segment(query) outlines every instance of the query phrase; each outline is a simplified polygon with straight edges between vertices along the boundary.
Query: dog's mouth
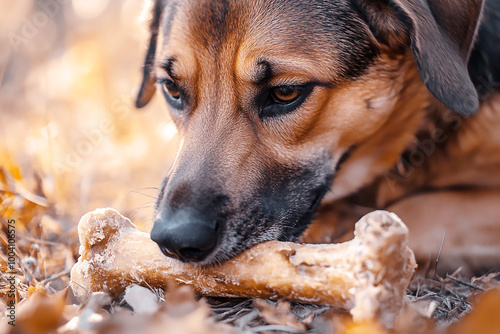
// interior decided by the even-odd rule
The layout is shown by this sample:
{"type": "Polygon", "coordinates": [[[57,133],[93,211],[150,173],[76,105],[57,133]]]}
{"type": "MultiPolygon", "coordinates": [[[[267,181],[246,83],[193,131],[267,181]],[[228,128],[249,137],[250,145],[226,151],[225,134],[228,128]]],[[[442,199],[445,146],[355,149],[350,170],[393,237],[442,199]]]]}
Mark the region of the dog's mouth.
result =
{"type": "MultiPolygon", "coordinates": [[[[331,176],[325,181],[324,186],[313,192],[310,192],[309,198],[312,198],[309,205],[302,209],[303,213],[296,216],[290,216],[288,220],[276,221],[263,217],[259,213],[251,214],[246,214],[246,219],[238,221],[239,228],[233,228],[231,223],[225,225],[224,230],[220,233],[216,248],[203,261],[197,262],[198,265],[205,266],[226,261],[235,257],[257,244],[268,241],[275,240],[290,242],[296,242],[314,219],[317,212],[321,204],[323,198],[330,188],[331,176]],[[247,231],[240,234],[234,231],[243,231],[247,231]]],[[[292,208],[288,211],[292,213],[298,213],[292,208]]]]}
{"type": "MultiPolygon", "coordinates": [[[[259,232],[250,230],[249,233],[235,234],[234,231],[228,233],[227,223],[221,231],[217,231],[218,237],[213,251],[206,255],[203,259],[191,260],[197,258],[197,254],[200,250],[187,248],[182,250],[182,258],[177,254],[164,245],[158,244],[161,251],[167,257],[204,267],[229,260],[237,256],[246,250],[257,244],[268,241],[275,240],[291,242],[296,242],[305,230],[311,223],[315,216],[322,200],[328,189],[326,188],[316,193],[307,211],[298,219],[296,219],[293,227],[288,227],[289,222],[273,222],[282,226],[281,230],[274,228],[271,226],[261,228],[259,232]]],[[[253,222],[250,220],[238,222],[244,226],[239,229],[251,226],[257,226],[258,222],[253,222]]],[[[261,220],[266,222],[266,219],[261,220]]]]}
{"type": "Polygon", "coordinates": [[[311,205],[309,209],[309,213],[313,216],[315,216],[317,212],[322,200],[326,194],[329,190],[329,187],[324,187],[323,189],[318,192],[311,205]]]}

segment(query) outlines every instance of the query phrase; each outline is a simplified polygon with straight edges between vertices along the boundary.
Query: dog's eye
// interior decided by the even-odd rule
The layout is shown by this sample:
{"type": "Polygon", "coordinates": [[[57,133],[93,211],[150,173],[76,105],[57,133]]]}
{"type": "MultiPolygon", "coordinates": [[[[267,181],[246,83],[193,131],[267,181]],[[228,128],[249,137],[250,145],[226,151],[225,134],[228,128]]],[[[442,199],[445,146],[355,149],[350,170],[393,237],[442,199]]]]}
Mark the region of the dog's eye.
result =
{"type": "Polygon", "coordinates": [[[173,108],[178,109],[182,109],[183,105],[182,93],[177,84],[172,81],[168,79],[162,79],[157,82],[161,85],[162,91],[167,101],[173,108]]]}
{"type": "Polygon", "coordinates": [[[162,84],[163,88],[167,94],[169,94],[172,98],[177,99],[181,98],[180,97],[180,93],[179,89],[176,84],[169,80],[166,80],[162,82],[162,84]]]}
{"type": "Polygon", "coordinates": [[[276,102],[281,103],[289,103],[299,97],[302,91],[302,89],[300,88],[288,86],[280,86],[272,89],[272,96],[276,102]]]}
{"type": "Polygon", "coordinates": [[[257,104],[261,106],[260,109],[259,116],[264,119],[265,118],[277,117],[286,114],[295,110],[305,101],[307,97],[312,91],[314,87],[314,83],[308,83],[301,85],[292,85],[276,86],[264,91],[262,94],[257,97],[257,104]]]}

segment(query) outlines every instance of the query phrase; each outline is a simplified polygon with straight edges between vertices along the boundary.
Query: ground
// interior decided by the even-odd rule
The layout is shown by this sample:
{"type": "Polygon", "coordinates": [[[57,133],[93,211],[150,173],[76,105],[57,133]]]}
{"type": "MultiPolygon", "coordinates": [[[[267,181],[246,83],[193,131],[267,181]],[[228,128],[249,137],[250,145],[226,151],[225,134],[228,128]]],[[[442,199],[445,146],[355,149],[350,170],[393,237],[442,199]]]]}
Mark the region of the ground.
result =
{"type": "MultiPolygon", "coordinates": [[[[175,129],[161,100],[156,98],[145,111],[134,110],[132,102],[139,80],[147,37],[138,18],[142,5],[138,0],[74,0],[70,1],[33,0],[1,3],[0,47],[0,264],[2,268],[0,279],[0,333],[151,333],[162,332],[185,333],[386,333],[375,321],[357,324],[351,322],[346,312],[321,306],[267,300],[202,298],[195,296],[187,287],[153,292],[136,287],[116,301],[103,294],[97,294],[83,304],[77,302],[68,288],[70,268],[78,258],[77,222],[83,214],[98,207],[113,207],[131,219],[144,231],[151,227],[152,206],[158,185],[173,159],[178,143],[175,129]]],[[[495,272],[480,278],[461,277],[459,271],[446,277],[436,277],[432,271],[415,277],[408,291],[408,305],[396,326],[395,332],[430,333],[499,333],[499,318],[489,314],[500,308],[499,284],[495,272]]]]}

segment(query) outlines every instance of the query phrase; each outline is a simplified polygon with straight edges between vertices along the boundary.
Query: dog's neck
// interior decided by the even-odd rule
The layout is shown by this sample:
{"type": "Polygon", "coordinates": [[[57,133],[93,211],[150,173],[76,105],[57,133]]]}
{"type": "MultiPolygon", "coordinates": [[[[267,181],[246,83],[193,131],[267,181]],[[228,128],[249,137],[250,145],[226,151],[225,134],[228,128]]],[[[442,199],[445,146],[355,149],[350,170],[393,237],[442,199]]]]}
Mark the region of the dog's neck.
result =
{"type": "Polygon", "coordinates": [[[336,200],[350,195],[372,183],[378,177],[388,172],[397,164],[402,154],[416,142],[418,134],[425,128],[434,99],[424,85],[421,80],[411,55],[409,53],[399,62],[401,76],[398,80],[402,83],[398,91],[393,94],[396,100],[384,125],[377,131],[360,143],[357,143],[349,158],[343,164],[335,177],[332,189],[325,197],[325,202],[336,200]]]}
{"type": "Polygon", "coordinates": [[[408,55],[402,63],[404,82],[388,121],[381,131],[377,132],[355,148],[336,176],[331,191],[325,196],[324,203],[333,201],[350,196],[355,201],[374,208],[382,208],[399,198],[419,189],[426,187],[426,177],[423,171],[432,163],[434,155],[443,153],[447,144],[456,137],[458,125],[462,123],[463,119],[445,107],[427,90],[417,71],[412,57],[408,55]]]}

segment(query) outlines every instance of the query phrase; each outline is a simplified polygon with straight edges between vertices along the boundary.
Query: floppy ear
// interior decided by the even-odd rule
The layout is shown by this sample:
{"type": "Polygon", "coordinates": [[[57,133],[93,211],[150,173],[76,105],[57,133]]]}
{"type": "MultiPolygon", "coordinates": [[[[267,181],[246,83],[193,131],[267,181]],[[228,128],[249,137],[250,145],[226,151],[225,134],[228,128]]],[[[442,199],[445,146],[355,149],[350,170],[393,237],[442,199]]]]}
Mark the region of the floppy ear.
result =
{"type": "Polygon", "coordinates": [[[469,75],[467,65],[469,56],[472,48],[482,12],[483,0],[351,0],[378,40],[392,48],[402,47],[404,43],[409,43],[413,53],[420,76],[430,92],[446,106],[453,111],[465,117],[474,114],[479,108],[478,95],[469,75]]]}
{"type": "Polygon", "coordinates": [[[137,108],[141,108],[148,104],[155,93],[155,88],[156,78],[154,74],[154,64],[160,19],[163,7],[163,0],[153,0],[152,13],[152,17],[150,23],[150,37],[149,44],[143,68],[143,78],[136,100],[135,104],[137,108]]]}

